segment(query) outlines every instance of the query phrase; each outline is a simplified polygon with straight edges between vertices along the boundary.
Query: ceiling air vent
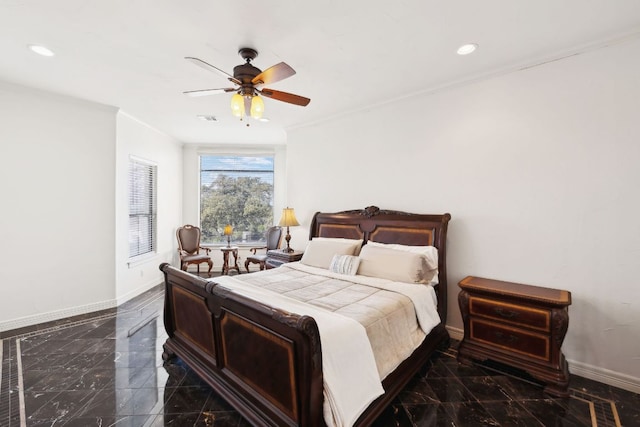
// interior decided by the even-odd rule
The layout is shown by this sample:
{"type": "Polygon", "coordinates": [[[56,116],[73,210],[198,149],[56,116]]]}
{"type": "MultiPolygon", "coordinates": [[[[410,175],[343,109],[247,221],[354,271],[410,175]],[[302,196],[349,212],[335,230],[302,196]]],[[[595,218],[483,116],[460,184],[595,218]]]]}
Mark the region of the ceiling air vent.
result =
{"type": "Polygon", "coordinates": [[[197,117],[201,120],[205,121],[216,122],[217,120],[215,116],[207,115],[198,115],[197,117]]]}

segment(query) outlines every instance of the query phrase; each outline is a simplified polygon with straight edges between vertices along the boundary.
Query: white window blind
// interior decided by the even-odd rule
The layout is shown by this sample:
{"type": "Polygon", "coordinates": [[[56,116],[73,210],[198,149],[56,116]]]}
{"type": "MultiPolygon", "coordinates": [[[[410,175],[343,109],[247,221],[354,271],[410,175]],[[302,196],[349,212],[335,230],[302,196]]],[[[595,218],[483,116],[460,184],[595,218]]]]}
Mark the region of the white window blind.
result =
{"type": "Polygon", "coordinates": [[[156,182],[157,166],[150,163],[134,158],[130,158],[129,167],[129,257],[131,258],[153,252],[155,251],[156,223],[156,182]]]}

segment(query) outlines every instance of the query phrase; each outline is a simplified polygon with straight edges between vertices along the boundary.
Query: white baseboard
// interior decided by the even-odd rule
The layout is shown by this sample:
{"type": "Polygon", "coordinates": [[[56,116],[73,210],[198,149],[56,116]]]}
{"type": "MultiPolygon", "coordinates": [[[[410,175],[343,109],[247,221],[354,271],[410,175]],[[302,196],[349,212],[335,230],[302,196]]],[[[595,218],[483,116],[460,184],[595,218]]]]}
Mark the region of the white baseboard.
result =
{"type": "Polygon", "coordinates": [[[116,302],[118,306],[143,293],[160,284],[164,282],[162,275],[148,280],[142,285],[133,290],[130,291],[123,295],[117,296],[116,302]]]}
{"type": "Polygon", "coordinates": [[[114,308],[147,291],[163,282],[163,278],[160,276],[149,280],[144,284],[133,290],[128,292],[124,295],[120,296],[116,299],[98,302],[44,313],[40,313],[33,315],[20,318],[3,321],[0,322],[0,332],[13,330],[61,319],[108,309],[114,308]]]}
{"type": "Polygon", "coordinates": [[[108,300],[105,301],[53,311],[45,313],[40,313],[33,315],[15,319],[0,322],[0,332],[12,330],[61,319],[65,318],[89,313],[113,308],[116,307],[116,300],[108,300]]]}
{"type": "MultiPolygon", "coordinates": [[[[573,360],[567,359],[570,373],[582,377],[626,390],[631,392],[640,394],[640,378],[636,378],[628,375],[602,368],[573,360]]],[[[450,326],[446,326],[451,338],[458,340],[462,340],[464,336],[464,330],[450,326]]]]}
{"type": "Polygon", "coordinates": [[[633,377],[628,375],[580,362],[567,359],[570,373],[576,375],[629,391],[635,393],[640,394],[640,378],[633,377]]]}
{"type": "Polygon", "coordinates": [[[464,333],[463,329],[455,328],[450,326],[446,326],[447,331],[448,331],[451,338],[460,341],[464,338],[464,333]]]}

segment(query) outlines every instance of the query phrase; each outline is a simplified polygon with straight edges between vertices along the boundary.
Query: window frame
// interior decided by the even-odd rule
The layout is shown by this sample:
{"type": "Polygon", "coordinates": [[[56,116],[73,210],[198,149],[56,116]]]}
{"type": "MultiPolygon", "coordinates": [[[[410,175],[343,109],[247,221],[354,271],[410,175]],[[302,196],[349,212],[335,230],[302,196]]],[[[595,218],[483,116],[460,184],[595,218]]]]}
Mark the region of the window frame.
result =
{"type": "MultiPolygon", "coordinates": [[[[263,149],[246,151],[241,149],[233,150],[223,150],[211,149],[209,150],[197,150],[196,154],[197,168],[197,183],[198,187],[197,194],[197,211],[198,225],[202,230],[202,157],[269,157],[273,160],[272,179],[273,177],[271,198],[272,222],[276,220],[275,215],[278,202],[278,182],[281,178],[282,171],[279,168],[281,153],[276,149],[263,149]]],[[[255,247],[263,244],[264,236],[259,241],[246,241],[232,240],[231,245],[239,247],[255,247]]],[[[213,246],[226,245],[226,241],[216,241],[208,242],[203,240],[201,243],[206,246],[213,246]]]]}
{"type": "Polygon", "coordinates": [[[157,163],[136,156],[130,155],[127,167],[128,169],[127,185],[128,205],[128,242],[129,246],[128,253],[128,261],[129,263],[143,260],[157,255],[157,225],[158,221],[157,206],[158,174],[158,167],[157,163]],[[147,213],[132,213],[134,206],[132,203],[134,202],[132,192],[133,188],[132,173],[132,165],[144,166],[151,175],[149,180],[150,184],[150,194],[143,194],[148,200],[149,209],[147,213]],[[132,237],[132,232],[141,228],[132,229],[131,224],[131,220],[133,216],[145,216],[149,218],[150,228],[149,232],[150,236],[148,243],[149,250],[144,252],[138,252],[132,255],[131,247],[132,237]]]}

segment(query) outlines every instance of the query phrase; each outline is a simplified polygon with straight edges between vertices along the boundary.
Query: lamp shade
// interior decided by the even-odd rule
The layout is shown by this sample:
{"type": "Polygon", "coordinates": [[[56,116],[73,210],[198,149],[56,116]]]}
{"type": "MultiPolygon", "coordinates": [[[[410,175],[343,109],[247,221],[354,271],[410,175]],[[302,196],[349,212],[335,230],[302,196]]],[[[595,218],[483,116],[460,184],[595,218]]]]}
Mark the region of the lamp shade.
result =
{"type": "Polygon", "coordinates": [[[232,96],[231,101],[231,106],[232,114],[236,117],[240,117],[244,116],[245,112],[244,100],[243,96],[238,93],[237,93],[232,96]]]}
{"type": "Polygon", "coordinates": [[[227,225],[224,227],[223,234],[227,236],[231,235],[233,231],[233,227],[231,225],[227,225]]]}
{"type": "Polygon", "coordinates": [[[280,221],[278,225],[281,226],[298,226],[300,225],[298,221],[295,216],[294,209],[288,207],[283,209],[282,215],[280,221]]]}
{"type": "Polygon", "coordinates": [[[257,119],[258,119],[262,118],[264,111],[264,103],[261,97],[260,97],[256,95],[252,97],[251,102],[250,114],[252,118],[257,119]]]}

